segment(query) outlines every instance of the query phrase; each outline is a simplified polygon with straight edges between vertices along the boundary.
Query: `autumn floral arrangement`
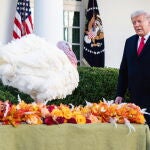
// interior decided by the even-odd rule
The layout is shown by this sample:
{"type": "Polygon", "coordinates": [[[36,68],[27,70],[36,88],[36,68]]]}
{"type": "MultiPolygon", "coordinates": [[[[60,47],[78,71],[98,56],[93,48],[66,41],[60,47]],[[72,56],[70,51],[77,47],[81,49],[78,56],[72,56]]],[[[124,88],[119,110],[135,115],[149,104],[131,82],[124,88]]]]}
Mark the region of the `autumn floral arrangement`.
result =
{"type": "Polygon", "coordinates": [[[4,102],[0,101],[0,120],[1,124],[5,125],[9,125],[10,124],[16,127],[18,125],[23,123],[32,124],[37,125],[35,124],[40,124],[53,125],[67,123],[78,124],[97,123],[101,123],[126,124],[130,125],[130,123],[144,124],[145,123],[144,112],[140,107],[132,103],[125,103],[117,104],[112,101],[108,101],[104,100],[99,102],[100,103],[92,103],[86,102],[86,106],[77,106],[60,104],[59,106],[53,105],[46,105],[46,103],[32,103],[28,104],[23,101],[20,98],[18,104],[10,104],[8,100],[4,102]]]}

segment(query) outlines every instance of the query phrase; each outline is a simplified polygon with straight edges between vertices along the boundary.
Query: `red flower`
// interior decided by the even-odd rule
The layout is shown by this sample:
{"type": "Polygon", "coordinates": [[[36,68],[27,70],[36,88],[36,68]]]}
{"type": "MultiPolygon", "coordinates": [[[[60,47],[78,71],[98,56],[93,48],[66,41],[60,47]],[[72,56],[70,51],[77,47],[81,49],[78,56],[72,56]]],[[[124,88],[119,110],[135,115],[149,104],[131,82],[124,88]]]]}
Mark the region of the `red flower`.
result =
{"type": "Polygon", "coordinates": [[[50,112],[54,111],[52,110],[55,109],[55,105],[48,105],[47,108],[49,111],[50,112]]]}
{"type": "Polygon", "coordinates": [[[91,123],[91,120],[87,118],[86,119],[86,123],[91,123]]]}
{"type": "Polygon", "coordinates": [[[72,118],[68,119],[67,123],[70,123],[77,124],[76,120],[74,119],[76,118],[72,118]]]}
{"type": "Polygon", "coordinates": [[[64,123],[65,119],[64,117],[57,117],[56,120],[57,123],[60,124],[64,123]]]}
{"type": "Polygon", "coordinates": [[[52,117],[50,116],[44,119],[44,124],[51,125],[56,124],[52,117]]]}

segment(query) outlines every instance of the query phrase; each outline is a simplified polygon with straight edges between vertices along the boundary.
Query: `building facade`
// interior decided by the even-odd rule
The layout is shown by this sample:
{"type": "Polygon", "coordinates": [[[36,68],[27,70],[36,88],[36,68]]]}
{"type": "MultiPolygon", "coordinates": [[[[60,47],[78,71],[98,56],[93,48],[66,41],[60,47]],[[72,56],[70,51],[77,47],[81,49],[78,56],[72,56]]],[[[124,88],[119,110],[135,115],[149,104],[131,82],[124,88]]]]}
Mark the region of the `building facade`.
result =
{"type": "MultiPolygon", "coordinates": [[[[51,42],[55,44],[59,40],[65,40],[71,43],[72,47],[75,52],[80,64],[82,65],[81,61],[83,56],[83,37],[85,21],[85,11],[87,7],[88,0],[57,0],[53,1],[47,0],[30,0],[35,29],[34,28],[34,32],[38,35],[47,38],[51,42]]],[[[104,31],[105,49],[105,66],[110,67],[119,68],[120,63],[123,51],[125,39],[134,34],[134,32],[130,18],[130,14],[134,11],[140,9],[149,11],[150,1],[148,0],[131,0],[133,1],[127,0],[97,0],[100,13],[103,24],[104,31]]],[[[12,40],[13,20],[15,13],[16,6],[17,0],[1,0],[0,11],[0,20],[1,24],[0,33],[0,40],[4,45],[12,40]]]]}

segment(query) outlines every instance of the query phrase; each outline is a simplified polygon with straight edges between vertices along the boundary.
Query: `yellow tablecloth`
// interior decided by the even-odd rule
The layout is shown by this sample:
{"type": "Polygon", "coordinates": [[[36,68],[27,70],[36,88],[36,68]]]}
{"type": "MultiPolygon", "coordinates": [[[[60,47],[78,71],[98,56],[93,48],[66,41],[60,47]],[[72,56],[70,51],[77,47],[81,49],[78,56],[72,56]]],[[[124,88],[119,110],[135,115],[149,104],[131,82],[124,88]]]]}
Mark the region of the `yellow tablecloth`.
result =
{"type": "Polygon", "coordinates": [[[66,124],[49,126],[45,125],[20,125],[16,128],[9,125],[0,126],[0,150],[150,150],[150,136],[149,127],[146,125],[134,125],[136,132],[129,133],[129,129],[124,125],[118,125],[116,128],[110,124],[106,124],[102,123],[103,124],[88,124],[84,125],[66,124]]]}

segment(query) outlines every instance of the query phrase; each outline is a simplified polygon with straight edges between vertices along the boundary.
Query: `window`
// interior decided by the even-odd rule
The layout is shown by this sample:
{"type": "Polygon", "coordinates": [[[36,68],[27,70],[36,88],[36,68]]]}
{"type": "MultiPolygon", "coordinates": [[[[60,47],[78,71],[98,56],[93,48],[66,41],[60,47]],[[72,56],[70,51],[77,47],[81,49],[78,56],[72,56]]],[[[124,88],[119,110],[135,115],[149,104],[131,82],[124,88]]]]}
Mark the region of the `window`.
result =
{"type": "Polygon", "coordinates": [[[64,3],[64,8],[63,17],[64,23],[63,21],[64,29],[64,40],[70,42],[72,46],[72,48],[74,52],[75,53],[78,60],[78,65],[80,65],[80,63],[82,56],[82,49],[83,41],[82,43],[83,25],[82,26],[83,22],[82,16],[84,9],[83,9],[81,0],[65,0],[64,3]]]}

